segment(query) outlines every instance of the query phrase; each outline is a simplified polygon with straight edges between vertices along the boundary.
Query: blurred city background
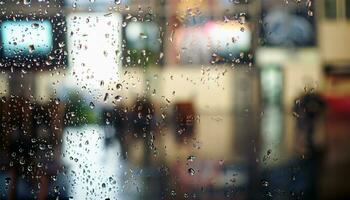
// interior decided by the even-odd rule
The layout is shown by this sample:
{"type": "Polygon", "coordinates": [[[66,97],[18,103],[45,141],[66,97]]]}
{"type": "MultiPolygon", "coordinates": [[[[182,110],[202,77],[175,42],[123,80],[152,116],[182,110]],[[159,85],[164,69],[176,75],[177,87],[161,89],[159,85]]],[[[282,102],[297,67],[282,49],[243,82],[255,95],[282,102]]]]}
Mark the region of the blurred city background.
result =
{"type": "Polygon", "coordinates": [[[272,199],[350,199],[350,131],[350,0],[0,0],[0,199],[202,199],[206,200],[227,199],[272,199]]]}

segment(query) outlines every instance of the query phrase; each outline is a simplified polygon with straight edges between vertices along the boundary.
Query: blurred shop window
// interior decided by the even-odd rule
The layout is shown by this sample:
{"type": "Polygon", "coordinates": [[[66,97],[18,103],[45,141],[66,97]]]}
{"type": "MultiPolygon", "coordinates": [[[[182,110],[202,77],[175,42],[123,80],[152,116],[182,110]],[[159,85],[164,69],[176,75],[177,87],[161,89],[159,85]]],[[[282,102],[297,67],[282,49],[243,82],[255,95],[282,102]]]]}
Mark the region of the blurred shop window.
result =
{"type": "Polygon", "coordinates": [[[346,0],[345,5],[345,10],[346,8],[345,12],[346,18],[348,21],[350,18],[350,0],[346,0]]]}
{"type": "Polygon", "coordinates": [[[163,55],[160,51],[161,49],[161,45],[159,27],[155,22],[129,22],[125,29],[126,49],[125,47],[124,57],[123,61],[125,66],[147,66],[151,64],[159,64],[160,60],[162,59],[163,55]]]}
{"type": "Polygon", "coordinates": [[[324,0],[323,9],[324,7],[324,16],[326,19],[339,20],[346,20],[350,19],[350,1],[348,0],[324,0]]]}
{"type": "Polygon", "coordinates": [[[324,9],[325,7],[325,17],[328,19],[335,19],[337,15],[337,0],[325,0],[324,9]]]}
{"type": "Polygon", "coordinates": [[[199,26],[183,27],[178,29],[174,35],[177,54],[181,64],[215,64],[228,63],[241,62],[244,58],[248,56],[251,46],[251,32],[249,26],[246,24],[235,21],[229,21],[225,22],[217,21],[209,21],[199,26]]]}
{"type": "Polygon", "coordinates": [[[252,57],[251,54],[251,45],[252,41],[251,24],[248,17],[250,13],[247,9],[248,1],[244,0],[214,0],[190,1],[175,1],[176,12],[172,16],[174,28],[170,32],[170,42],[173,48],[171,52],[171,57],[175,58],[177,64],[184,65],[229,64],[249,64],[252,57]]]}

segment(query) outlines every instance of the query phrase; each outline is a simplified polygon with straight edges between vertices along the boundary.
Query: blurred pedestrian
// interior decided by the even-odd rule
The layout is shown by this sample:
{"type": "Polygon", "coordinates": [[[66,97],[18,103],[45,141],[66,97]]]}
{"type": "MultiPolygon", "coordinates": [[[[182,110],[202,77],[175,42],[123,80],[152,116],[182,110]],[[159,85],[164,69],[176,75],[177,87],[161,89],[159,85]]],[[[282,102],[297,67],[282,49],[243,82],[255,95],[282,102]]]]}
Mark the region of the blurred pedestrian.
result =
{"type": "Polygon", "coordinates": [[[301,137],[305,140],[304,144],[306,148],[306,156],[304,160],[299,161],[298,167],[301,168],[304,175],[302,179],[304,184],[306,184],[306,188],[303,192],[303,199],[317,199],[317,192],[318,176],[323,154],[321,150],[317,146],[315,140],[315,136],[317,121],[319,121],[326,108],[326,104],[324,99],[320,94],[312,92],[308,92],[300,97],[297,101],[293,109],[297,119],[296,118],[297,131],[301,137]]]}
{"type": "Polygon", "coordinates": [[[315,140],[314,138],[315,134],[316,124],[320,117],[323,113],[326,105],[324,100],[320,94],[311,92],[308,92],[302,96],[297,100],[295,105],[293,109],[295,114],[297,118],[297,130],[305,139],[307,152],[311,155],[315,154],[317,150],[315,144],[315,140]]]}

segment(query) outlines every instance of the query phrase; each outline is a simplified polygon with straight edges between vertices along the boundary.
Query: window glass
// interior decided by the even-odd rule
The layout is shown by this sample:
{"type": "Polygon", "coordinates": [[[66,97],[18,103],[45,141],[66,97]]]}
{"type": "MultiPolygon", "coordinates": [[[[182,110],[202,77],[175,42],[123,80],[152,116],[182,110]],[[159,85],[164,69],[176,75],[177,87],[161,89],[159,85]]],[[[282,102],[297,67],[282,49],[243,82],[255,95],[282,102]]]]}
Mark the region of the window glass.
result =
{"type": "Polygon", "coordinates": [[[312,0],[12,0],[0,0],[0,199],[18,200],[27,199],[155,200],[202,200],[253,200],[257,199],[268,200],[350,199],[350,186],[347,182],[350,159],[350,89],[350,38],[350,25],[336,20],[319,20],[321,9],[326,9],[326,18],[336,18],[340,2],[348,19],[349,0],[322,1],[325,5],[312,0]]]}

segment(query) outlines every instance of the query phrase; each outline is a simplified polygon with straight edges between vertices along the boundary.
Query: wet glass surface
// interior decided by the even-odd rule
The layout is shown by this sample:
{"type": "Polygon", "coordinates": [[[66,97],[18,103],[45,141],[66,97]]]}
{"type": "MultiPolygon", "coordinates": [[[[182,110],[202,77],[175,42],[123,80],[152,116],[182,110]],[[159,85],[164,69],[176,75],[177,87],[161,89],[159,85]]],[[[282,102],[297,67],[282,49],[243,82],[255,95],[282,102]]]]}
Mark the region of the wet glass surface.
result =
{"type": "Polygon", "coordinates": [[[0,0],[0,199],[212,199],[349,199],[348,169],[350,158],[349,150],[350,83],[348,5],[348,0],[282,0],[88,0],[0,0]]]}

